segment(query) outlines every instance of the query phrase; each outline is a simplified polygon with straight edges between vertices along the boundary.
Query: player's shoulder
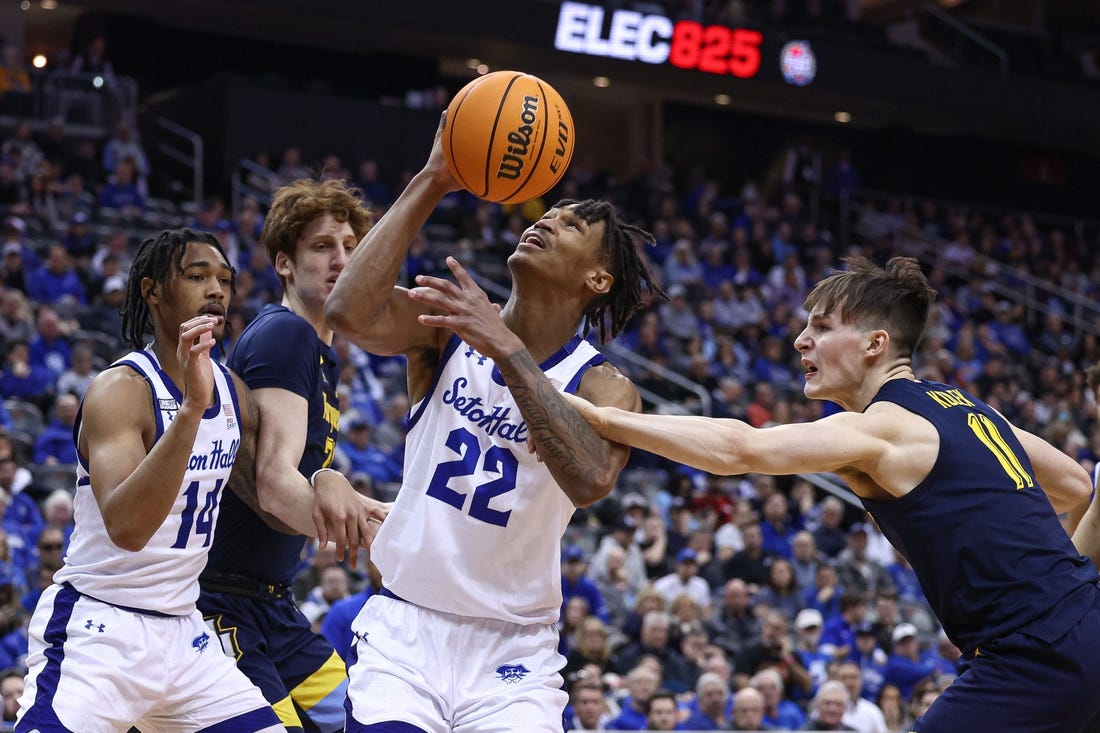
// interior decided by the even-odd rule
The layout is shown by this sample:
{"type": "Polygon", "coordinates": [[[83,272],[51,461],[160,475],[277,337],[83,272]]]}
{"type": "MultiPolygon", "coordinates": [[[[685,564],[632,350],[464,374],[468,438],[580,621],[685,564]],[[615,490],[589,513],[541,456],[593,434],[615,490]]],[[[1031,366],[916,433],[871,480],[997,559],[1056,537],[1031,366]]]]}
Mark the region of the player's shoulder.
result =
{"type": "Polygon", "coordinates": [[[638,411],[641,407],[639,393],[631,380],[615,366],[607,361],[588,368],[583,376],[576,391],[577,395],[584,398],[597,405],[610,405],[638,411]]]}

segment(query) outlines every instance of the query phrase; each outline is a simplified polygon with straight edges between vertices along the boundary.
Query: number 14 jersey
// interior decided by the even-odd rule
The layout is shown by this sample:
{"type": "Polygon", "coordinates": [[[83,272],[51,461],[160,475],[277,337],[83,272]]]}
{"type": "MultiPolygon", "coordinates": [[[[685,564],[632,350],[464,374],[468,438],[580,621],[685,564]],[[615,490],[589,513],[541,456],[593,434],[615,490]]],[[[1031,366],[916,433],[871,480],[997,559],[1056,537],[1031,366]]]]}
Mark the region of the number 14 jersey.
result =
{"type": "MultiPolygon", "coordinates": [[[[527,425],[494,363],[457,337],[451,336],[427,396],[410,408],[402,489],[370,552],[388,590],[407,601],[441,612],[524,624],[557,622],[562,599],[560,585],[560,541],[575,507],[527,445],[527,425]]],[[[539,366],[559,390],[574,392],[587,368],[606,361],[592,345],[577,337],[539,366]]]]}
{"type": "MultiPolygon", "coordinates": [[[[215,398],[201,421],[184,480],[170,512],[144,548],[136,553],[121,549],[111,541],[90,484],[88,458],[78,454],[77,485],[74,503],[75,526],[63,568],[54,575],[57,583],[69,582],[80,593],[114,605],[172,615],[186,615],[194,611],[199,590],[197,577],[205,565],[218,513],[219,502],[235,460],[240,438],[238,399],[230,376],[223,366],[214,361],[215,398]]],[[[178,411],[182,393],[163,371],[149,349],[128,353],[110,368],[131,368],[149,382],[155,407],[156,441],[160,440],[178,411]]],[[[82,423],[78,416],[73,435],[78,435],[82,423]]]]}

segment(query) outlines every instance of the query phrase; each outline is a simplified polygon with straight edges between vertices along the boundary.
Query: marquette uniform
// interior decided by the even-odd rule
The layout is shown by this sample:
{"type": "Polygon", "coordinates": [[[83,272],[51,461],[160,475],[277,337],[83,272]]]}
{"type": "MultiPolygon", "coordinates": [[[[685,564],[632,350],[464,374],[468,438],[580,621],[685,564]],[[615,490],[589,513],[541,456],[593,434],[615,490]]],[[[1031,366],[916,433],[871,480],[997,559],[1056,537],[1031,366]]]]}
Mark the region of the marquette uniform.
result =
{"type": "MultiPolygon", "coordinates": [[[[55,584],[44,592],[30,621],[27,686],[20,700],[18,731],[73,731],[79,733],[124,730],[134,721],[145,730],[186,732],[208,729],[250,731],[278,723],[259,691],[219,651],[194,604],[199,593],[197,577],[205,563],[224,490],[240,440],[237,397],[230,375],[219,365],[215,367],[215,401],[202,418],[187,471],[170,513],[143,549],[132,553],[111,542],[90,484],[87,457],[79,456],[74,506],[75,526],[64,565],[55,575],[55,584]]],[[[136,370],[148,380],[156,406],[157,441],[176,414],[182,394],[162,370],[151,350],[133,352],[111,366],[136,370]]],[[[82,418],[78,415],[73,436],[79,435],[82,418]]]]}
{"type": "Polygon", "coordinates": [[[1100,605],[1096,567],[1077,552],[1058,520],[1045,493],[1036,482],[1028,456],[1003,418],[975,397],[945,384],[894,379],[883,386],[872,402],[892,402],[932,422],[940,436],[939,456],[929,475],[907,495],[895,500],[862,500],[888,538],[910,560],[926,596],[952,642],[964,652],[963,673],[915,727],[916,731],[1080,731],[1100,709],[1100,605]]]}
{"type": "MultiPolygon", "coordinates": [[[[274,531],[232,492],[226,495],[207,567],[199,580],[203,590],[198,606],[220,639],[224,650],[263,692],[289,730],[343,731],[346,676],[344,664],[324,638],[312,632],[309,622],[297,608],[290,589],[301,560],[305,537],[274,531]]],[[[331,463],[338,431],[339,403],[336,391],[340,371],[334,350],[319,339],[312,325],[282,305],[269,305],[247,326],[227,362],[251,389],[283,388],[308,400],[307,440],[298,468],[305,477],[331,463]]]]}
{"type": "MultiPolygon", "coordinates": [[[[353,624],[358,661],[350,668],[348,731],[364,730],[364,725],[398,719],[432,732],[452,729],[440,726],[440,716],[458,730],[465,726],[532,731],[560,729],[565,697],[559,672],[565,660],[557,653],[557,620],[561,604],[560,541],[575,507],[526,445],[528,427],[494,363],[452,335],[427,396],[410,410],[402,488],[372,547],[372,559],[381,571],[385,591],[370,598],[353,624]],[[451,674],[454,659],[460,659],[465,673],[457,678],[451,674]]],[[[576,338],[540,366],[557,388],[573,393],[588,368],[605,360],[588,342],[576,338]]]]}

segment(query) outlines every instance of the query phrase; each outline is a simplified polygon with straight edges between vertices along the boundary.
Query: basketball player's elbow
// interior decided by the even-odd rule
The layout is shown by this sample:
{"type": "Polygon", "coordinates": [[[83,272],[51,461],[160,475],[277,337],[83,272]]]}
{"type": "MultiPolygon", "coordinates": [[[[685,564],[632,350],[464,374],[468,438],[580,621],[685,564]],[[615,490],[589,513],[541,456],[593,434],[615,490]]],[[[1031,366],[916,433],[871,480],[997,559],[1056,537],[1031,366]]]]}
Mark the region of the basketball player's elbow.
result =
{"type": "Polygon", "coordinates": [[[601,471],[592,473],[586,480],[574,483],[568,493],[569,497],[577,508],[586,508],[607,497],[613,489],[618,476],[618,471],[601,471]]]}
{"type": "Polygon", "coordinates": [[[350,310],[347,300],[338,289],[334,289],[326,300],[324,307],[324,319],[327,326],[337,332],[345,334],[352,330],[352,320],[349,316],[350,310]]]}
{"type": "Polygon", "coordinates": [[[105,528],[112,543],[120,549],[130,552],[137,552],[143,550],[155,532],[136,524],[128,518],[115,516],[115,517],[104,516],[105,528]]]}

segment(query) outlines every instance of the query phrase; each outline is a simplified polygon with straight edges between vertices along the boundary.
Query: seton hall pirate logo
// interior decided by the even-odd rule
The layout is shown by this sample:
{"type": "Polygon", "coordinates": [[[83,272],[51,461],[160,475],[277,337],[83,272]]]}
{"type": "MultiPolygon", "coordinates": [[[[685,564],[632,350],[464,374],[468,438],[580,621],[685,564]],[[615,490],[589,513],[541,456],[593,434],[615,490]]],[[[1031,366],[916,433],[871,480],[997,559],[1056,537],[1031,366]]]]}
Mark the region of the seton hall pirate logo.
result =
{"type": "Polygon", "coordinates": [[[495,671],[501,680],[508,684],[517,684],[526,675],[531,671],[521,664],[507,664],[497,667],[495,671]]]}

